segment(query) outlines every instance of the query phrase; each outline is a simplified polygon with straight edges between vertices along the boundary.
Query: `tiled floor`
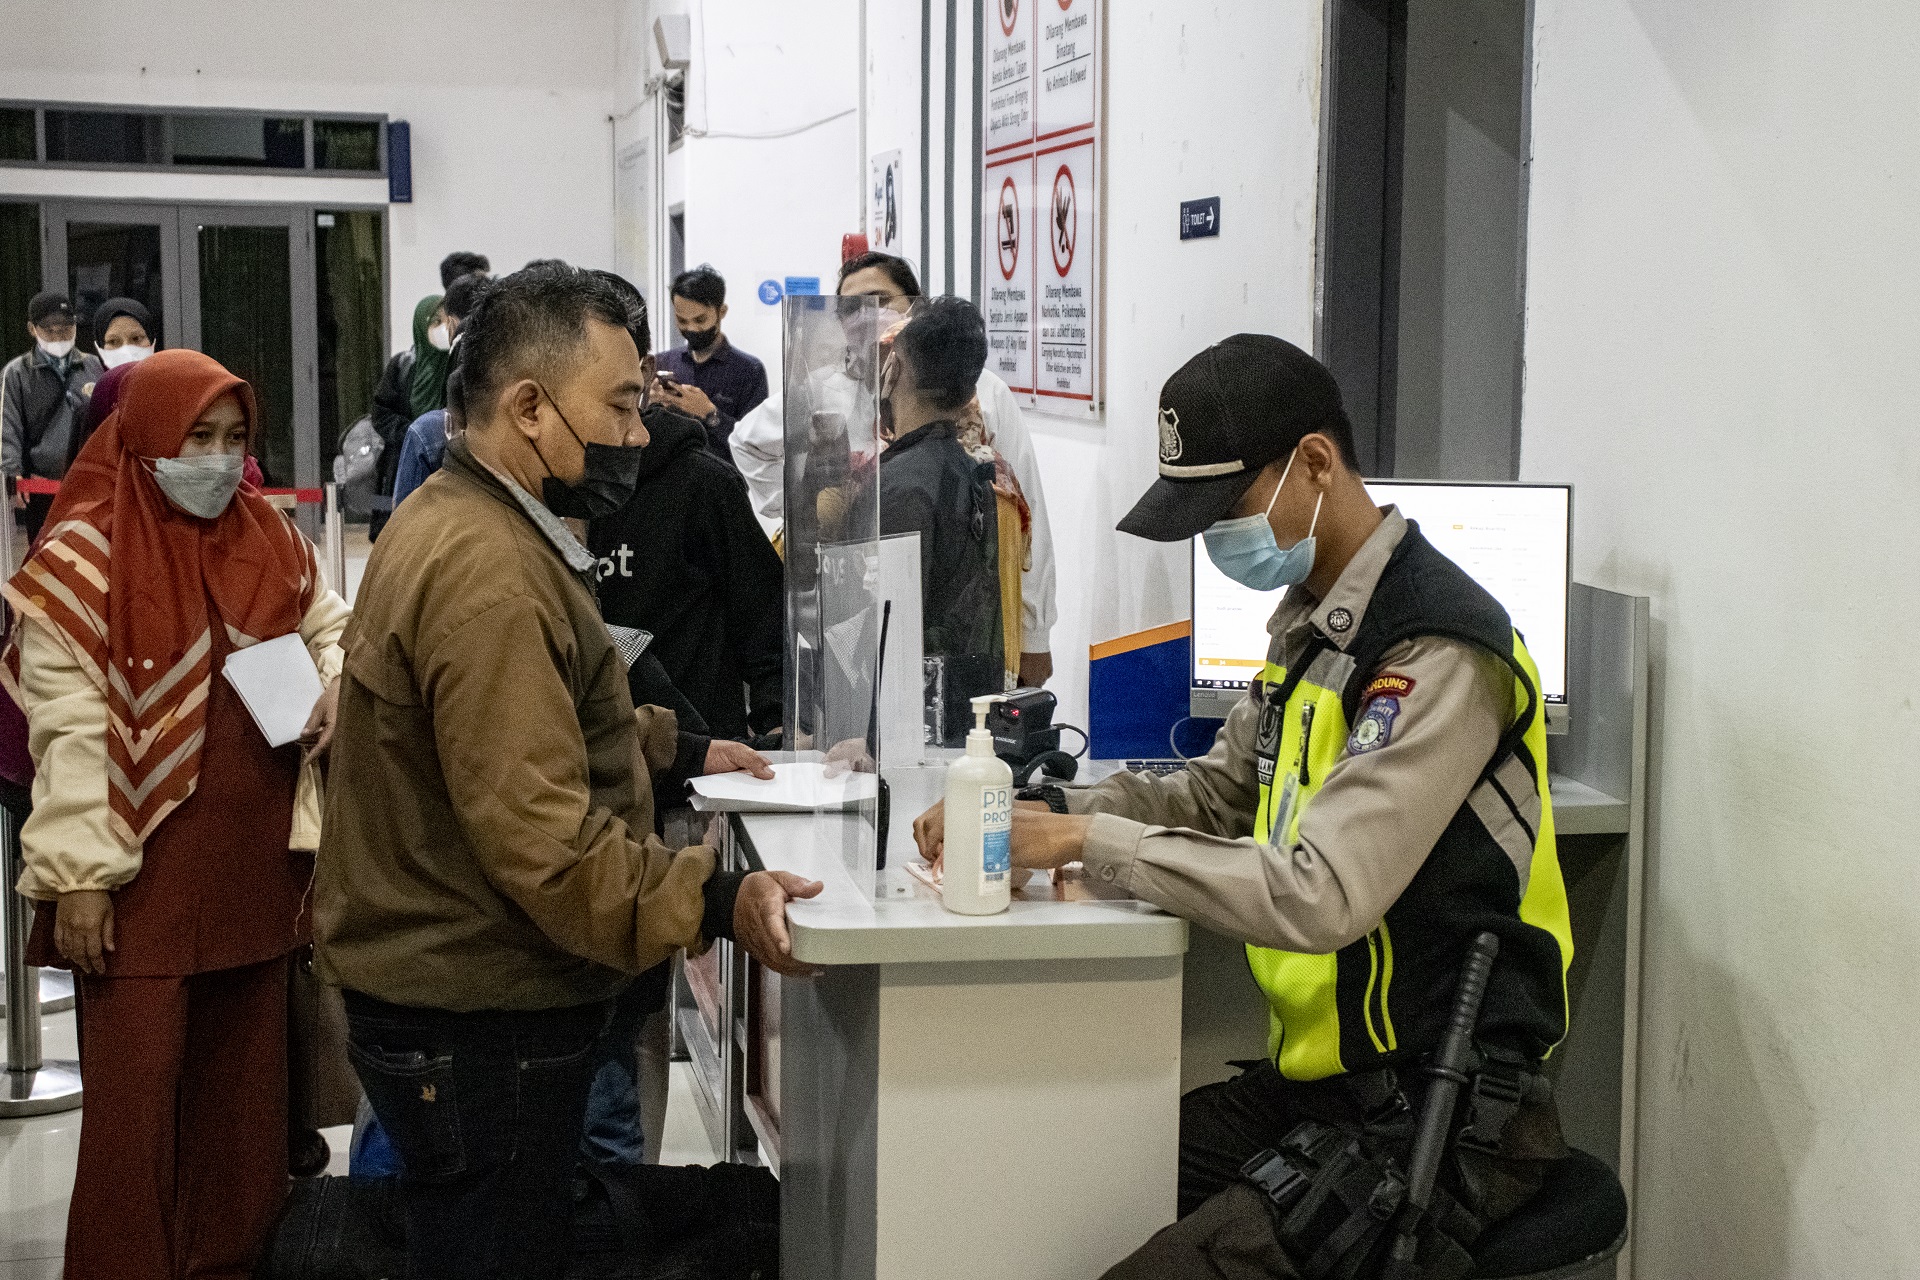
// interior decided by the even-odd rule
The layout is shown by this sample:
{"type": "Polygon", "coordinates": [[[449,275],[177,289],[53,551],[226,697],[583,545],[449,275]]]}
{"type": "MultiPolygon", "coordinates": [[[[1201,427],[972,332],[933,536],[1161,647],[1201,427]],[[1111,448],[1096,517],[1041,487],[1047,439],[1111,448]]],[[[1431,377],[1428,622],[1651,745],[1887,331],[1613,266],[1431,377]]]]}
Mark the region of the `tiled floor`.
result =
{"type": "MultiPolygon", "coordinates": [[[[0,1120],[0,1280],[59,1280],[66,1217],[82,1112],[22,1120],[0,1120]]],[[[718,1159],[707,1138],[693,1099],[689,1065],[676,1062],[671,1069],[667,1126],[662,1145],[663,1164],[709,1164],[718,1159]]],[[[45,1056],[50,1059],[76,1056],[72,1012],[48,1016],[44,1025],[45,1056]]],[[[334,1152],[331,1173],[346,1173],[348,1128],[325,1131],[334,1152]]]]}

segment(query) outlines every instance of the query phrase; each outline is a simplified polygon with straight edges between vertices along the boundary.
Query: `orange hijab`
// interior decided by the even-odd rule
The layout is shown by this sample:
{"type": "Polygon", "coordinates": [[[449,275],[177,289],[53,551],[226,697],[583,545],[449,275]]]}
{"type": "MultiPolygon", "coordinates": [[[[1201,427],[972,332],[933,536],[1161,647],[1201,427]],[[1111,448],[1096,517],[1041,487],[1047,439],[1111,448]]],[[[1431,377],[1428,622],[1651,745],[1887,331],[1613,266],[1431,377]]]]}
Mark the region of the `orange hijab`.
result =
{"type": "MultiPolygon", "coordinates": [[[[58,632],[108,702],[108,795],[112,828],[128,845],[139,845],[197,785],[213,663],[214,614],[234,649],[294,632],[319,592],[318,560],[310,543],[250,485],[244,485],[220,517],[205,521],[174,508],[153,479],[151,459],[177,456],[194,422],[223,393],[237,395],[252,435],[259,426],[251,387],[204,353],[167,349],[142,362],[125,380],[119,402],[68,470],[37,547],[3,592],[19,617],[32,617],[58,632]]],[[[0,675],[18,700],[19,647],[17,619],[0,675]]]]}

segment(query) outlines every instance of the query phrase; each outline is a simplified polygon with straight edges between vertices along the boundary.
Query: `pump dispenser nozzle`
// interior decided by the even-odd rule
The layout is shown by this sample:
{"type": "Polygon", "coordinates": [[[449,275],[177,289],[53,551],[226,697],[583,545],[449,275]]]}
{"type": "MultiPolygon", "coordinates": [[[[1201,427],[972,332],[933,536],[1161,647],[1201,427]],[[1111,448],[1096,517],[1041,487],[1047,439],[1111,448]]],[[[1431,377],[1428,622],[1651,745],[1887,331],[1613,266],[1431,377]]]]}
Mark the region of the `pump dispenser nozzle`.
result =
{"type": "Polygon", "coordinates": [[[989,714],[994,703],[1000,700],[999,695],[982,695],[971,699],[976,725],[969,731],[966,741],[966,755],[978,757],[994,757],[994,736],[987,723],[989,714]]]}

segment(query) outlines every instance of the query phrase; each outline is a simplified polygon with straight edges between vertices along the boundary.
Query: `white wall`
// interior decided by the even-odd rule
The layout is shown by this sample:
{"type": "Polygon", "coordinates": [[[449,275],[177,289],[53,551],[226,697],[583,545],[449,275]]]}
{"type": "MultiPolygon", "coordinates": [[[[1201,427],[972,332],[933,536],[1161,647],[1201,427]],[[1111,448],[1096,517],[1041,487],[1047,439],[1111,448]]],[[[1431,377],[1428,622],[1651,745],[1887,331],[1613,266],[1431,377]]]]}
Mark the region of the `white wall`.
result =
{"type": "MultiPolygon", "coordinates": [[[[1031,413],[1026,416],[1041,464],[1056,549],[1060,619],[1051,636],[1061,720],[1086,724],[1089,645],[1189,616],[1187,549],[1162,547],[1116,533],[1113,526],[1156,476],[1158,392],[1167,376],[1204,346],[1241,330],[1274,333],[1311,348],[1322,10],[1318,0],[1221,0],[1200,12],[1181,2],[1117,3],[1108,4],[1105,355],[1107,402],[1103,426],[1031,413]],[[1224,199],[1219,239],[1179,242],[1178,202],[1212,194],[1224,199]]],[[[868,0],[870,40],[879,40],[870,90],[870,151],[902,146],[909,176],[908,246],[918,245],[918,189],[913,179],[919,120],[919,3],[915,0],[868,0]]],[[[971,228],[971,177],[963,164],[956,173],[957,225],[971,228]]],[[[972,5],[961,4],[960,75],[970,75],[972,5]]],[[[936,73],[944,96],[944,78],[936,41],[936,73]]],[[[962,126],[958,141],[971,147],[970,126],[962,126]]]]}
{"type": "MultiPolygon", "coordinates": [[[[644,8],[649,50],[653,15],[685,12],[691,20],[693,66],[687,71],[686,139],[670,159],[686,217],[686,264],[711,263],[728,282],[727,334],[735,344],[763,360],[777,385],[781,356],[780,310],[756,296],[762,280],[811,275],[830,293],[838,270],[841,235],[860,229],[861,191],[856,118],[858,69],[857,0],[810,0],[802,6],[777,0],[659,0],[644,8]],[[811,126],[785,137],[758,137],[811,126]]],[[[659,348],[679,343],[664,296],[655,306],[654,343],[659,348]]]]}
{"type": "Polygon", "coordinates": [[[1187,546],[1164,547],[1114,532],[1114,525],[1157,475],[1157,405],[1161,383],[1195,352],[1238,331],[1266,332],[1312,348],[1322,10],[1317,0],[1224,0],[1202,8],[1166,0],[1158,3],[1110,3],[1108,8],[1105,359],[1107,398],[1104,426],[1086,426],[1029,414],[1043,468],[1058,557],[1061,618],[1052,638],[1063,717],[1084,725],[1088,645],[1189,616],[1187,546]],[[1179,201],[1213,195],[1222,197],[1221,236],[1182,243],[1178,238],[1179,201]]]}
{"type": "Polygon", "coordinates": [[[1911,672],[1920,605],[1909,560],[1920,535],[1913,405],[1920,400],[1920,320],[1913,305],[1920,192],[1920,100],[1913,87],[1920,9],[1899,0],[1868,0],[1839,11],[1816,0],[1537,0],[1523,475],[1577,484],[1576,575],[1653,598],[1655,655],[1653,789],[1640,1147],[1638,1274],[1663,1280],[1910,1277],[1920,1273],[1920,1062],[1912,1043],[1920,1005],[1912,948],[1920,929],[1920,737],[1911,672]]]}
{"type": "MultiPolygon", "coordinates": [[[[453,248],[485,252],[501,272],[546,255],[599,267],[612,261],[610,115],[615,108],[615,40],[618,0],[547,0],[536,6],[504,0],[411,0],[404,4],[263,5],[217,0],[172,0],[128,30],[105,30],[101,11],[63,11],[57,18],[10,5],[0,46],[0,82],[7,97],[118,104],[376,112],[411,121],[414,202],[390,207],[390,336],[395,349],[408,345],[412,308],[421,295],[439,291],[437,261],[453,248]]],[[[305,201],[324,197],[384,200],[384,182],[315,186],[323,180],[232,175],[95,175],[0,169],[0,190],[18,194],[137,194],[158,198],[305,201]]]]}

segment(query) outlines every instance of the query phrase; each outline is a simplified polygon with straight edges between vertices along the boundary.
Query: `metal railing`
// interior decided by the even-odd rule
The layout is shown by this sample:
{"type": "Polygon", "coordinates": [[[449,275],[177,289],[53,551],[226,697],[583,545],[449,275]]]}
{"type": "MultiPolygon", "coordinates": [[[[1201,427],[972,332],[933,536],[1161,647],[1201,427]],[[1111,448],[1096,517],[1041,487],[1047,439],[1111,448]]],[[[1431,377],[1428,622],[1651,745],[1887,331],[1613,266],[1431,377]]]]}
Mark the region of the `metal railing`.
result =
{"type": "MultiPolygon", "coordinates": [[[[33,921],[33,905],[15,889],[23,872],[18,818],[9,811],[0,816],[0,893],[5,899],[5,961],[7,1052],[4,1080],[0,1082],[0,1119],[62,1112],[79,1107],[83,1101],[79,1064],[70,1060],[48,1061],[43,1058],[41,970],[26,963],[27,942],[33,921]]],[[[14,564],[15,522],[9,505],[0,507],[0,562],[11,573],[14,564]]]]}

